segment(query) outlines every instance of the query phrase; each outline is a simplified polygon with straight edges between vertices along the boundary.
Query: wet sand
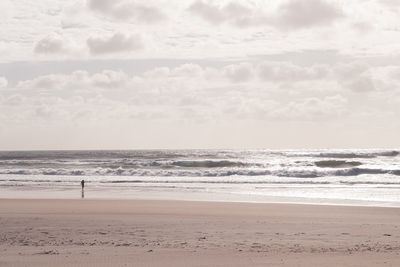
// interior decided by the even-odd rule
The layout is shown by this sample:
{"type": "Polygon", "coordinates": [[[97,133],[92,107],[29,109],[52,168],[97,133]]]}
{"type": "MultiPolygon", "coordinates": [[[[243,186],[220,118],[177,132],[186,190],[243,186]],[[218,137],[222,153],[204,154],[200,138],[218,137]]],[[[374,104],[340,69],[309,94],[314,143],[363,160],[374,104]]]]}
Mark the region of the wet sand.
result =
{"type": "Polygon", "coordinates": [[[400,266],[400,209],[396,208],[269,204],[180,201],[126,200],[41,200],[1,199],[0,204],[0,266],[400,266]]]}

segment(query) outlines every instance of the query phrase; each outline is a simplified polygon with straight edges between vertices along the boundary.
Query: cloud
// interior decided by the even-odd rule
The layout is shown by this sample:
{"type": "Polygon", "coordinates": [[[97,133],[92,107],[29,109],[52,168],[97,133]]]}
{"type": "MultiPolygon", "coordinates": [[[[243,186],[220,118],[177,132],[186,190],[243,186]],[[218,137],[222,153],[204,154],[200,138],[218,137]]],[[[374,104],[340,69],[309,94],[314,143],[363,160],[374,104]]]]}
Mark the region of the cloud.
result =
{"type": "Polygon", "coordinates": [[[171,70],[170,75],[175,76],[198,77],[197,76],[201,75],[203,71],[204,71],[202,67],[196,64],[184,64],[182,65],[177,67],[171,70]]]}
{"type": "Polygon", "coordinates": [[[55,55],[59,58],[59,55],[69,56],[74,55],[79,55],[83,53],[84,47],[77,45],[74,41],[63,35],[58,33],[52,33],[47,36],[36,42],[33,50],[35,54],[42,55],[55,55]]]}
{"type": "Polygon", "coordinates": [[[379,4],[383,4],[387,5],[391,7],[399,7],[400,5],[399,1],[397,0],[381,0],[377,1],[379,4]]]}
{"type": "Polygon", "coordinates": [[[0,88],[4,88],[7,87],[8,83],[7,79],[5,77],[1,77],[0,75],[0,88]]]}
{"type": "Polygon", "coordinates": [[[88,0],[88,6],[91,10],[102,14],[116,20],[128,21],[132,21],[142,23],[158,23],[165,20],[167,18],[160,9],[156,7],[147,4],[143,4],[143,1],[123,0],[88,0]]]}
{"type": "Polygon", "coordinates": [[[370,32],[374,30],[374,25],[368,22],[354,22],[352,25],[353,28],[361,34],[365,34],[370,32]]]}
{"type": "Polygon", "coordinates": [[[61,36],[56,35],[52,35],[44,38],[37,42],[34,48],[34,52],[38,54],[55,54],[65,52],[66,50],[65,46],[64,41],[61,37],[61,36]]]}
{"type": "Polygon", "coordinates": [[[343,11],[333,4],[328,3],[324,0],[291,0],[286,3],[281,5],[278,9],[278,14],[276,18],[276,27],[286,29],[293,30],[310,27],[331,25],[331,24],[338,19],[344,17],[343,11]]]}
{"type": "Polygon", "coordinates": [[[231,81],[240,83],[249,81],[253,77],[252,66],[247,63],[243,63],[241,64],[230,65],[224,68],[223,71],[224,75],[231,81]]]}
{"type": "Polygon", "coordinates": [[[90,75],[87,71],[79,70],[73,72],[70,74],[53,74],[40,76],[30,80],[22,81],[17,84],[17,89],[30,90],[38,90],[42,92],[46,91],[50,92],[58,90],[63,90],[71,93],[79,91],[88,91],[100,92],[104,89],[122,89],[132,78],[125,73],[120,71],[106,70],[90,75]]]}
{"type": "Polygon", "coordinates": [[[372,79],[372,78],[366,75],[362,75],[362,76],[357,77],[353,80],[347,83],[346,86],[351,90],[355,92],[361,93],[370,92],[376,90],[376,88],[372,79]]]}
{"type": "Polygon", "coordinates": [[[271,116],[282,119],[282,118],[293,119],[302,121],[315,120],[325,120],[329,118],[339,118],[344,116],[348,112],[348,108],[347,106],[348,100],[344,97],[340,95],[334,95],[321,98],[313,97],[301,99],[296,100],[289,103],[278,108],[271,113],[271,116]]]}
{"type": "Polygon", "coordinates": [[[199,16],[205,20],[211,23],[215,24],[219,24],[223,22],[226,18],[225,17],[222,13],[220,9],[216,6],[209,4],[205,3],[202,1],[197,1],[189,7],[189,11],[199,16]]]}
{"type": "Polygon", "coordinates": [[[195,64],[184,64],[178,67],[172,69],[164,67],[154,69],[145,73],[144,76],[154,79],[164,79],[178,76],[190,79],[200,78],[215,82],[244,83],[250,83],[259,81],[263,82],[280,83],[282,82],[289,83],[300,81],[307,81],[328,79],[332,79],[333,73],[329,66],[325,65],[316,65],[309,67],[302,67],[289,62],[269,61],[253,62],[255,63],[245,62],[232,64],[219,68],[205,68],[195,64]]]}
{"type": "Polygon", "coordinates": [[[257,6],[245,6],[236,2],[232,1],[222,6],[198,0],[187,9],[191,12],[206,21],[212,24],[217,25],[228,23],[237,27],[268,26],[286,30],[297,30],[310,27],[316,27],[329,25],[338,19],[344,17],[343,11],[333,4],[328,3],[323,0],[291,0],[280,5],[275,12],[265,12],[257,6]]]}
{"type": "Polygon", "coordinates": [[[105,88],[123,88],[127,83],[129,79],[129,76],[125,73],[120,71],[106,70],[105,70],[100,73],[97,73],[93,75],[90,79],[91,79],[91,83],[95,86],[105,88]]]}
{"type": "Polygon", "coordinates": [[[12,1],[8,0],[4,0],[0,1],[0,15],[2,19],[3,20],[11,18],[15,11],[15,8],[12,1]]]}
{"type": "Polygon", "coordinates": [[[125,71],[107,70],[91,74],[86,71],[75,71],[70,74],[53,74],[41,76],[17,83],[17,88],[26,89],[30,88],[45,91],[52,91],[61,89],[86,91],[95,89],[101,91],[110,89],[117,90],[129,88],[145,88],[146,92],[157,92],[161,88],[181,93],[186,94],[183,90],[202,87],[211,88],[217,88],[221,91],[226,90],[243,90],[248,87],[254,88],[268,86],[271,92],[278,89],[281,93],[285,91],[300,95],[306,92],[313,94],[326,91],[350,91],[364,93],[378,89],[393,88],[397,87],[388,85],[389,81],[396,82],[398,75],[397,68],[372,69],[368,65],[357,63],[339,64],[330,66],[326,65],[315,65],[308,67],[297,65],[287,62],[262,61],[264,62],[245,62],[218,67],[205,67],[195,64],[183,64],[174,68],[158,67],[137,76],[130,76],[125,71]],[[387,81],[387,83],[375,83],[379,80],[387,81]]]}
{"type": "Polygon", "coordinates": [[[370,68],[371,67],[366,64],[357,62],[350,62],[352,63],[344,64],[339,64],[335,66],[334,65],[333,71],[338,78],[338,79],[345,80],[349,80],[360,75],[361,75],[369,70],[370,68]]]}
{"type": "Polygon", "coordinates": [[[83,28],[88,27],[89,22],[86,10],[86,4],[83,2],[75,2],[70,5],[64,7],[62,11],[60,20],[61,20],[60,24],[63,29],[79,28],[83,28]]]}
{"type": "Polygon", "coordinates": [[[26,102],[27,98],[24,96],[20,94],[15,94],[8,97],[4,98],[2,103],[5,105],[14,106],[20,106],[24,104],[26,102]]]}
{"type": "Polygon", "coordinates": [[[260,64],[259,64],[257,68],[258,76],[261,80],[268,81],[279,81],[290,82],[304,80],[310,80],[326,78],[328,76],[329,72],[326,66],[314,66],[309,68],[297,66],[293,64],[285,62],[265,62],[260,64]]]}
{"type": "Polygon", "coordinates": [[[24,89],[36,89],[40,91],[59,90],[64,87],[66,83],[67,75],[63,75],[52,74],[48,75],[40,76],[30,80],[22,81],[17,84],[17,88],[24,89]]]}
{"type": "Polygon", "coordinates": [[[384,89],[387,94],[396,95],[396,89],[399,82],[394,78],[390,79],[391,85],[377,83],[378,76],[383,80],[394,72],[396,68],[369,69],[366,73],[364,65],[353,63],[329,66],[321,65],[306,67],[286,62],[267,62],[246,62],[217,67],[206,67],[195,64],[185,64],[175,67],[159,67],[138,75],[131,75],[122,71],[108,70],[92,73],[82,70],[66,74],[54,74],[41,76],[21,82],[13,89],[18,96],[9,99],[3,94],[8,107],[14,103],[24,103],[24,113],[12,111],[9,107],[6,111],[0,107],[0,111],[10,120],[17,113],[19,120],[33,121],[36,117],[41,120],[77,120],[82,121],[155,120],[167,122],[175,122],[180,121],[206,123],[210,121],[218,122],[239,121],[328,121],[362,115],[367,106],[370,111],[382,109],[387,111],[398,102],[394,100],[387,106],[382,94],[384,89]],[[360,100],[361,94],[368,94],[369,103],[360,100]],[[348,71],[349,76],[343,76],[348,71]]]}
{"type": "Polygon", "coordinates": [[[138,50],[142,49],[143,47],[142,41],[140,35],[132,35],[128,36],[121,33],[116,33],[111,36],[105,38],[101,37],[91,37],[87,40],[87,44],[90,50],[90,53],[94,55],[103,54],[107,54],[123,52],[129,51],[138,50]]]}
{"type": "Polygon", "coordinates": [[[397,67],[389,67],[385,68],[388,70],[388,78],[393,79],[397,81],[400,81],[400,67],[396,66],[397,67]]]}
{"type": "Polygon", "coordinates": [[[198,0],[191,5],[188,9],[190,12],[198,16],[204,20],[212,24],[217,25],[224,23],[229,23],[238,27],[246,27],[264,24],[267,20],[265,16],[257,9],[251,8],[235,2],[230,2],[224,6],[220,6],[215,4],[203,2],[202,0],[198,0]]]}

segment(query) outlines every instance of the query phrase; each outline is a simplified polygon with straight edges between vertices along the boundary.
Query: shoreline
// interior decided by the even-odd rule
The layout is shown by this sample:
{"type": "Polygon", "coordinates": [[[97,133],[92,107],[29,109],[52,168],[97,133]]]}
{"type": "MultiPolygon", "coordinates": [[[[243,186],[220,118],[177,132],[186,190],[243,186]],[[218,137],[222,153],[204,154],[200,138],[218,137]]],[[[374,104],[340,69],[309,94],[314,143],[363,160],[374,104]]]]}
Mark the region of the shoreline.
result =
{"type": "MultiPolygon", "coordinates": [[[[249,203],[272,204],[281,204],[337,206],[372,207],[387,207],[400,208],[400,202],[384,200],[375,200],[332,198],[302,197],[292,196],[282,196],[236,193],[197,191],[183,190],[185,191],[177,190],[172,191],[142,189],[140,188],[110,188],[106,189],[100,188],[87,188],[84,192],[84,200],[128,200],[185,201],[214,202],[231,203],[249,203]]],[[[46,187],[33,189],[27,188],[12,188],[0,187],[0,199],[27,199],[38,200],[42,199],[53,200],[78,200],[82,199],[82,192],[80,188],[62,188],[50,189],[46,187]]]]}
{"type": "MultiPolygon", "coordinates": [[[[194,203],[207,205],[208,204],[213,204],[230,205],[234,204],[245,205],[260,205],[285,206],[306,206],[325,207],[364,208],[374,208],[399,209],[400,207],[394,206],[379,206],[344,204],[337,204],[315,203],[289,202],[265,202],[243,201],[223,201],[207,200],[165,199],[157,199],[127,198],[83,198],[31,198],[10,198],[0,197],[0,202],[34,202],[38,203],[51,202],[76,202],[81,201],[81,203],[88,202],[121,202],[119,203],[128,202],[133,202],[174,203],[194,203]]],[[[1,215],[1,209],[0,212],[1,215]]]]}
{"type": "MultiPolygon", "coordinates": [[[[380,205],[372,204],[361,204],[364,203],[369,203],[369,201],[358,201],[362,203],[351,203],[350,204],[351,200],[345,200],[350,202],[348,203],[338,203],[324,202],[320,203],[314,202],[279,201],[270,201],[266,202],[258,201],[229,200],[211,200],[189,199],[179,199],[149,198],[86,198],[82,199],[76,198],[33,198],[29,197],[23,198],[16,198],[0,197],[0,202],[5,201],[73,201],[92,201],[105,202],[109,201],[122,202],[138,201],[161,202],[177,202],[202,203],[206,204],[219,203],[233,204],[266,205],[281,205],[296,206],[300,206],[333,207],[376,208],[387,208],[400,209],[400,203],[389,203],[380,205]]],[[[318,199],[313,199],[316,201],[318,199]]]]}
{"type": "Polygon", "coordinates": [[[269,216],[263,212],[271,210],[276,211],[282,209],[287,213],[298,214],[297,210],[310,210],[324,212],[327,210],[338,212],[345,212],[353,210],[357,210],[359,215],[362,210],[366,216],[369,211],[374,211],[373,217],[376,217],[376,211],[381,211],[383,216],[388,210],[400,216],[400,207],[376,206],[339,205],[329,204],[287,203],[272,202],[270,203],[256,202],[243,202],[196,200],[176,200],[154,199],[50,199],[24,199],[0,198],[0,214],[40,214],[47,213],[65,215],[75,214],[88,215],[102,213],[129,215],[142,212],[150,212],[160,214],[168,214],[169,209],[175,212],[181,210],[181,214],[188,215],[202,215],[215,214],[211,210],[218,210],[218,214],[223,215],[230,215],[269,216]],[[235,212],[229,208],[239,208],[240,212],[235,212]],[[210,211],[206,210],[211,207],[210,211]]]}

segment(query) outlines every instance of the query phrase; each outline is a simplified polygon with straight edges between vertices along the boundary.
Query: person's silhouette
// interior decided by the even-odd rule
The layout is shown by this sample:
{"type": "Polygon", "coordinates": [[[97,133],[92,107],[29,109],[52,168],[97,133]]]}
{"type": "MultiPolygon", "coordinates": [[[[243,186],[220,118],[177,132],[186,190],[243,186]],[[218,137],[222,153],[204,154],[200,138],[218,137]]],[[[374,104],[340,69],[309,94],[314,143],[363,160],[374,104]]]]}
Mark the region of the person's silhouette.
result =
{"type": "Polygon", "coordinates": [[[84,198],[84,187],[85,181],[83,180],[81,180],[81,189],[82,187],[81,194],[81,198],[84,198]]]}

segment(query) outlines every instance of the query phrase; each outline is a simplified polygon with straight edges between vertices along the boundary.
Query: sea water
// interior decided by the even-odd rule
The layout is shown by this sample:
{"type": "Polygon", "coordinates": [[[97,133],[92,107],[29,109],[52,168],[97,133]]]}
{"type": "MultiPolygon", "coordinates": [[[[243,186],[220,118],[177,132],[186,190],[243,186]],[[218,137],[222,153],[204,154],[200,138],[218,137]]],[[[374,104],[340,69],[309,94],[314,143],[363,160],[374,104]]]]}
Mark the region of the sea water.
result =
{"type": "Polygon", "coordinates": [[[0,152],[0,198],[108,198],[173,199],[218,201],[272,202],[363,205],[400,206],[400,153],[396,150],[260,150],[137,150],[115,151],[6,151],[0,152]],[[85,192],[81,192],[80,180],[85,180],[85,192]]]}

